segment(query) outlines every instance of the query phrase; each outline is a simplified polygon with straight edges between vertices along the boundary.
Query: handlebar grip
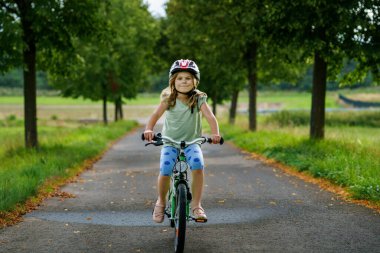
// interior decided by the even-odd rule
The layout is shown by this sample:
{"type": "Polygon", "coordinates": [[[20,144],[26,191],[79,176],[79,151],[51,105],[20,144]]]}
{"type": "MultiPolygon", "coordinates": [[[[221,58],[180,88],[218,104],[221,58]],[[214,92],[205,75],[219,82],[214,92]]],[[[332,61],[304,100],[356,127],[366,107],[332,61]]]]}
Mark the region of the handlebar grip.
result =
{"type": "MultiPolygon", "coordinates": [[[[161,134],[159,133],[156,135],[154,135],[152,140],[155,141],[157,141],[161,136],[161,134]]],[[[143,132],[141,136],[142,141],[145,141],[146,140],[143,132]]]]}
{"type": "MultiPolygon", "coordinates": [[[[222,145],[223,145],[224,141],[223,137],[221,137],[219,144],[222,145]]],[[[211,144],[212,143],[212,139],[211,138],[207,138],[207,142],[211,144]]]]}

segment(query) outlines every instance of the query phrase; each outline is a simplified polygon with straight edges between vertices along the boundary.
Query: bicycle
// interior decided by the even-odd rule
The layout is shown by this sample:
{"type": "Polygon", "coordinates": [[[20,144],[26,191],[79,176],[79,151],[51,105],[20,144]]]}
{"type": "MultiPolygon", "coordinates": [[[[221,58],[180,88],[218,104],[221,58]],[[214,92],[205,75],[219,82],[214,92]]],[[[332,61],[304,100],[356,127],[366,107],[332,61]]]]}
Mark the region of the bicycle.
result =
{"type": "MultiPolygon", "coordinates": [[[[184,150],[188,146],[197,143],[204,144],[205,142],[212,143],[211,138],[201,137],[189,142],[182,141],[178,142],[166,136],[163,136],[159,133],[153,137],[153,142],[145,144],[145,146],[151,145],[160,146],[164,144],[164,141],[175,144],[180,145],[180,149],[178,153],[171,177],[171,185],[169,191],[167,205],[165,209],[165,213],[170,221],[170,226],[175,228],[175,237],[174,244],[176,253],[183,252],[185,243],[187,222],[192,221],[205,223],[208,219],[197,219],[190,215],[190,203],[192,199],[192,195],[190,189],[187,175],[187,171],[189,167],[184,150]]],[[[220,144],[221,146],[224,142],[223,138],[220,139],[220,144]]],[[[144,135],[142,135],[142,140],[145,140],[144,135]]]]}

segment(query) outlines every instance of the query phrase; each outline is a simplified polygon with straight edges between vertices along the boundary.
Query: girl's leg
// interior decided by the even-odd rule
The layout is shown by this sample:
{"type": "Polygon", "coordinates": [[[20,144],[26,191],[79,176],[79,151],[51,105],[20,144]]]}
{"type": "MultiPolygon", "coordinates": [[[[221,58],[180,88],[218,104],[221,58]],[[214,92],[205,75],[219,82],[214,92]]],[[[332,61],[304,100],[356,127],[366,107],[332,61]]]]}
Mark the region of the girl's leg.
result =
{"type": "Polygon", "coordinates": [[[204,178],[204,171],[203,169],[200,169],[196,170],[192,170],[192,193],[193,197],[191,202],[192,208],[193,209],[199,207],[201,207],[201,202],[203,190],[204,178]]]}
{"type": "Polygon", "coordinates": [[[193,214],[198,218],[206,219],[206,214],[205,216],[204,210],[201,205],[203,189],[204,181],[204,164],[202,151],[199,144],[195,144],[190,146],[185,149],[186,156],[191,168],[192,172],[192,192],[193,198],[191,202],[191,206],[193,214]]]}
{"type": "Polygon", "coordinates": [[[154,207],[153,216],[153,220],[158,223],[163,222],[164,218],[164,212],[166,204],[166,196],[168,191],[170,187],[170,178],[177,154],[177,150],[172,147],[163,147],[161,151],[160,166],[160,174],[157,180],[157,187],[158,197],[154,207]]]}
{"type": "Polygon", "coordinates": [[[157,183],[157,187],[158,197],[156,205],[165,206],[166,202],[166,195],[169,189],[170,185],[170,177],[172,173],[172,169],[175,163],[178,151],[175,147],[166,146],[161,149],[160,166],[160,175],[158,176],[157,183]]]}
{"type": "Polygon", "coordinates": [[[167,176],[159,175],[157,182],[157,187],[158,197],[156,205],[163,206],[167,205],[166,204],[166,196],[170,186],[170,176],[167,176]]]}

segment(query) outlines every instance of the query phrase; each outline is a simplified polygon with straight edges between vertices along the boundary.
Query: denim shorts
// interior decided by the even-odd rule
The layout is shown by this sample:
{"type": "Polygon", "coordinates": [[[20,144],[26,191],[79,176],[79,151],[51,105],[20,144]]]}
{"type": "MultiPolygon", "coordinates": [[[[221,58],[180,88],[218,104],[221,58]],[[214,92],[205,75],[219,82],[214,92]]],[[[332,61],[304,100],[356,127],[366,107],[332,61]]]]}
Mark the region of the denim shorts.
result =
{"type": "MultiPolygon", "coordinates": [[[[173,168],[174,167],[179,150],[177,148],[170,146],[165,146],[161,149],[160,166],[160,175],[165,176],[171,176],[173,168]]],[[[202,151],[199,144],[192,144],[184,149],[185,154],[186,158],[191,170],[204,170],[204,163],[202,151]]]]}

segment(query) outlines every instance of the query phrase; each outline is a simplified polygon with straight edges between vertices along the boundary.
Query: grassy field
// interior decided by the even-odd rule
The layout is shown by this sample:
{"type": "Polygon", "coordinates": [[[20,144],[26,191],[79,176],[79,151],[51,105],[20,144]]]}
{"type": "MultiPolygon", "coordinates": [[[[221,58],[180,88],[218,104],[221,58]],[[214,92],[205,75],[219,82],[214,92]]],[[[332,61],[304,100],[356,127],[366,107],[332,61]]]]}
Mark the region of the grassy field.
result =
{"type": "Polygon", "coordinates": [[[23,129],[16,121],[13,126],[3,127],[0,132],[0,218],[1,212],[13,210],[17,204],[23,203],[30,197],[36,195],[42,185],[48,180],[55,178],[66,178],[75,174],[83,168],[85,160],[92,159],[105,150],[110,142],[120,137],[137,125],[132,121],[125,121],[123,122],[113,123],[108,126],[104,126],[99,124],[86,126],[77,124],[71,122],[67,123],[62,122],[57,126],[39,124],[39,141],[40,145],[38,150],[26,150],[23,146],[23,129]]]}
{"type": "MultiPolygon", "coordinates": [[[[326,138],[322,141],[311,141],[308,136],[309,132],[309,127],[300,125],[296,126],[292,125],[286,125],[280,126],[272,121],[268,121],[265,116],[260,116],[258,132],[251,132],[247,130],[248,123],[246,118],[239,117],[236,126],[231,126],[227,124],[225,118],[222,122],[221,127],[223,135],[229,140],[233,142],[240,147],[250,152],[254,152],[292,167],[299,171],[307,171],[311,176],[325,178],[340,186],[346,187],[351,194],[353,198],[373,201],[380,206],[380,128],[369,126],[348,126],[342,124],[338,125],[326,126],[325,131],[326,138]]],[[[354,115],[347,116],[347,121],[351,121],[354,115]]],[[[334,117],[341,117],[338,112],[334,117]]],[[[373,115],[368,115],[369,122],[373,115]]]]}

